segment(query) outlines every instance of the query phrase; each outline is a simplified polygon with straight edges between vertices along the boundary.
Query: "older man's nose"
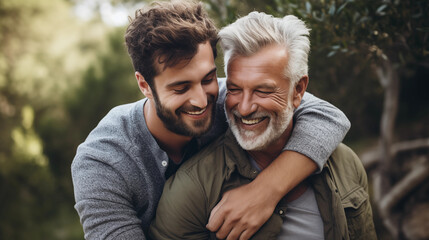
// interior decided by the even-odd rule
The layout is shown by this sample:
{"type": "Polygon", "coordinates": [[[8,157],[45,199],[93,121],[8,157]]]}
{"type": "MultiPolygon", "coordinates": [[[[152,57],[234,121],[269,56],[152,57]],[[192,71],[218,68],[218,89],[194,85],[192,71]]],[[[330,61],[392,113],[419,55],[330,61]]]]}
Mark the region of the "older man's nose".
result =
{"type": "Polygon", "coordinates": [[[244,94],[242,99],[240,103],[238,105],[238,110],[241,116],[247,116],[251,114],[257,110],[257,107],[255,103],[253,103],[251,98],[250,94],[244,94]]]}

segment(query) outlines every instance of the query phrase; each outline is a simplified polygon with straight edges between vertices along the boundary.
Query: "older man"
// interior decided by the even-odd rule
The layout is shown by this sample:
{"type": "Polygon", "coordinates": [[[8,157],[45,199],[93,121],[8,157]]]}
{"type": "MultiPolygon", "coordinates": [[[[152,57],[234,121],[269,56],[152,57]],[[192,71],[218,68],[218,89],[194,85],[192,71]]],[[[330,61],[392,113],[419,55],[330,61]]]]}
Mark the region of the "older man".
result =
{"type": "MultiPolygon", "coordinates": [[[[284,145],[289,141],[294,125],[292,118],[294,110],[300,105],[308,84],[307,62],[310,45],[308,37],[309,31],[303,22],[294,16],[276,18],[262,13],[254,12],[219,31],[221,45],[224,51],[227,77],[227,97],[225,101],[225,109],[230,128],[227,132],[188,161],[166,182],[155,218],[150,227],[150,236],[156,239],[207,239],[216,237],[206,227],[211,212],[216,213],[216,206],[225,192],[250,182],[280,154],[284,145]]],[[[254,239],[376,239],[369,199],[366,173],[360,161],[351,149],[341,143],[328,160],[320,174],[312,176],[303,181],[283,198],[276,207],[270,219],[253,235],[254,239]]],[[[232,230],[227,239],[232,239],[239,235],[241,240],[248,238],[247,230],[238,233],[232,230]]],[[[227,237],[218,232],[216,238],[227,237]]]]}

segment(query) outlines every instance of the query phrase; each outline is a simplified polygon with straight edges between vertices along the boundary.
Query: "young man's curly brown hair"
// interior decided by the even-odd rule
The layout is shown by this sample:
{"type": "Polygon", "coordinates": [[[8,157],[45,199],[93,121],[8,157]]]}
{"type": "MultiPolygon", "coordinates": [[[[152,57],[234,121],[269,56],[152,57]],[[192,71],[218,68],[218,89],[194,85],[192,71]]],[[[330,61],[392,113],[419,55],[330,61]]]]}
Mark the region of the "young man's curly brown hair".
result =
{"type": "Polygon", "coordinates": [[[214,57],[216,57],[217,29],[200,2],[187,1],[160,2],[154,2],[149,8],[137,10],[134,19],[130,19],[130,24],[126,30],[125,41],[135,70],[141,73],[150,87],[154,89],[154,77],[166,68],[181,64],[185,61],[189,61],[196,55],[199,44],[209,41],[213,50],[214,57]]]}

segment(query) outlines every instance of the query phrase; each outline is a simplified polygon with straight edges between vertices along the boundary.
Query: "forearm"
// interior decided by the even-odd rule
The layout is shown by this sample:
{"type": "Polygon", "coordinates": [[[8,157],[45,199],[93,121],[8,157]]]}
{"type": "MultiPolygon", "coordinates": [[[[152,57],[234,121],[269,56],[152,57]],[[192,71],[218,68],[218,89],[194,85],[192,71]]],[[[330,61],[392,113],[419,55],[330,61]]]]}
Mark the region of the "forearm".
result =
{"type": "Polygon", "coordinates": [[[123,205],[108,201],[90,199],[79,201],[76,205],[76,209],[80,216],[85,236],[85,239],[119,239],[142,240],[146,239],[141,224],[141,220],[136,217],[136,212],[128,207],[123,205]]]}
{"type": "Polygon", "coordinates": [[[259,175],[253,183],[256,187],[270,195],[275,199],[279,200],[302,181],[312,174],[321,169],[330,155],[342,140],[350,127],[350,123],[345,115],[337,108],[331,104],[308,93],[306,93],[299,108],[294,113],[295,120],[294,128],[291,136],[281,154],[265,169],[259,175]]]}
{"type": "Polygon", "coordinates": [[[275,204],[292,189],[317,170],[317,166],[314,161],[302,154],[292,151],[283,151],[269,166],[262,171],[252,183],[254,187],[267,194],[275,204]]]}
{"type": "Polygon", "coordinates": [[[106,164],[102,164],[98,161],[93,161],[89,159],[75,161],[72,166],[72,177],[76,202],[75,208],[80,217],[86,239],[146,239],[142,227],[142,221],[137,217],[137,213],[132,204],[130,194],[127,193],[127,185],[120,175],[106,164]]]}
{"type": "Polygon", "coordinates": [[[306,93],[299,108],[295,111],[294,116],[295,122],[293,131],[291,136],[283,150],[295,151],[308,157],[316,163],[319,171],[321,170],[326,161],[339,144],[344,138],[350,127],[350,123],[344,113],[333,105],[310,94],[306,93]]]}

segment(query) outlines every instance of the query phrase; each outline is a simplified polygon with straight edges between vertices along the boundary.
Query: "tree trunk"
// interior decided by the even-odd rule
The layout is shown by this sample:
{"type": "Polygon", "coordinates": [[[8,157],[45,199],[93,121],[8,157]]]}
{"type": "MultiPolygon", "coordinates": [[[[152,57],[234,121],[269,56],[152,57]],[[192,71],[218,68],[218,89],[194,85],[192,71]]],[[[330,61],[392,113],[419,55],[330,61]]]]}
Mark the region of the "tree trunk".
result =
{"type": "Polygon", "coordinates": [[[390,191],[392,186],[390,174],[394,156],[391,150],[394,137],[394,127],[398,108],[399,92],[399,77],[395,69],[390,60],[384,60],[381,65],[375,66],[375,71],[381,84],[384,89],[384,98],[383,109],[380,128],[381,129],[380,150],[381,156],[380,163],[377,169],[378,174],[375,183],[374,197],[378,206],[384,224],[394,237],[398,237],[398,227],[394,220],[391,218],[390,209],[387,209],[379,205],[383,197],[390,191]]]}

